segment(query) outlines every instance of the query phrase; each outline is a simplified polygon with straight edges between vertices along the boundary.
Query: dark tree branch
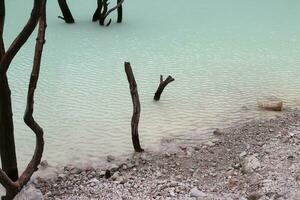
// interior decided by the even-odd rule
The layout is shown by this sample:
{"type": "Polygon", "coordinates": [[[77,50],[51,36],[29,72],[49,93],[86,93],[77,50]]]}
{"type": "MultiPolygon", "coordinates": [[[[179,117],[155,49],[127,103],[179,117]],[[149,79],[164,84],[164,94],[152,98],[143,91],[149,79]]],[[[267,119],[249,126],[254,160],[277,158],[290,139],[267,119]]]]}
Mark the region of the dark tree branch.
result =
{"type": "Polygon", "coordinates": [[[97,0],[97,8],[93,16],[93,17],[92,21],[95,22],[99,20],[101,15],[101,11],[103,7],[102,0],[97,0]]]}
{"type": "MultiPolygon", "coordinates": [[[[109,16],[109,14],[116,10],[117,8],[118,10],[118,18],[117,22],[120,23],[122,20],[122,5],[124,1],[125,0],[118,0],[117,3],[118,1],[117,5],[112,8],[108,10],[108,4],[107,0],[102,0],[103,4],[102,3],[103,7],[103,10],[100,16],[99,23],[99,24],[103,26],[104,24],[105,19],[109,16]]],[[[106,25],[107,26],[109,26],[111,24],[112,20],[110,18],[109,21],[106,25]]]]}
{"type": "MultiPolygon", "coordinates": [[[[2,165],[3,172],[5,172],[7,176],[13,181],[17,181],[18,177],[17,161],[15,148],[14,131],[13,121],[12,114],[11,93],[6,74],[5,72],[2,79],[0,77],[0,154],[2,165]]],[[[0,0],[0,45],[1,45],[0,50],[0,62],[5,54],[4,44],[3,37],[4,24],[5,20],[5,0],[0,0]]],[[[0,68],[1,70],[1,65],[0,68]]]]}
{"type": "Polygon", "coordinates": [[[0,61],[5,53],[5,50],[3,36],[4,27],[5,17],[5,2],[4,0],[0,0],[0,61]]]}
{"type": "Polygon", "coordinates": [[[1,81],[4,77],[7,71],[11,62],[15,56],[28,39],[34,30],[38,22],[40,14],[40,10],[43,0],[34,0],[34,5],[32,10],[31,15],[27,23],[11,45],[5,54],[2,58],[0,64],[0,79],[1,81]]]}
{"type": "Polygon", "coordinates": [[[32,129],[36,136],[36,145],[33,157],[19,179],[13,182],[1,168],[0,171],[0,182],[6,189],[7,193],[4,199],[8,200],[12,200],[21,189],[27,184],[31,177],[33,173],[37,170],[41,160],[43,152],[44,147],[43,130],[34,119],[32,115],[33,115],[34,101],[34,93],[37,85],[40,69],[41,59],[43,48],[45,42],[46,20],[46,0],[40,0],[41,2],[39,10],[38,15],[36,16],[39,21],[39,27],[37,41],[35,49],[35,55],[29,86],[27,100],[27,105],[25,113],[24,118],[25,123],[32,129]]]}
{"type": "Polygon", "coordinates": [[[6,189],[12,191],[10,190],[14,190],[18,187],[17,184],[12,181],[2,169],[0,169],[0,182],[6,189]]]}
{"type": "Polygon", "coordinates": [[[67,0],[58,0],[59,6],[62,12],[63,16],[64,17],[58,16],[58,18],[62,19],[67,23],[75,23],[75,21],[70,10],[66,1],[67,0]]]}
{"type": "Polygon", "coordinates": [[[175,79],[170,76],[168,76],[166,80],[163,80],[163,76],[161,74],[160,79],[160,83],[154,97],[154,100],[159,101],[162,93],[164,89],[167,85],[175,80],[175,79]]]}
{"type": "MultiPolygon", "coordinates": [[[[102,6],[103,9],[100,15],[99,22],[100,25],[103,26],[106,18],[106,14],[108,10],[108,4],[109,6],[108,0],[102,0],[102,4],[103,8],[102,6]]],[[[110,20],[107,25],[108,26],[111,22],[111,20],[110,20]]]]}
{"type": "Polygon", "coordinates": [[[29,128],[35,133],[36,137],[36,148],[32,159],[25,170],[22,174],[19,179],[19,184],[24,185],[28,182],[33,173],[37,170],[39,164],[40,164],[43,152],[44,146],[43,130],[35,120],[33,116],[34,106],[34,95],[38,80],[40,71],[41,60],[43,48],[45,41],[45,34],[47,25],[46,22],[46,8],[44,4],[41,14],[39,25],[38,36],[36,42],[34,61],[31,76],[28,90],[26,110],[24,116],[24,121],[29,128]]]}
{"type": "Polygon", "coordinates": [[[106,12],[105,17],[106,18],[109,14],[117,9],[122,6],[122,5],[124,1],[125,0],[118,0],[118,1],[117,5],[106,12]]]}
{"type": "Polygon", "coordinates": [[[138,93],[137,86],[134,76],[131,66],[129,62],[125,62],[125,70],[129,84],[131,94],[132,98],[133,106],[133,114],[131,123],[132,133],[132,140],[134,148],[136,152],[142,152],[144,151],[141,147],[139,139],[138,127],[140,115],[140,110],[141,112],[139,97],[138,93]]]}
{"type": "MultiPolygon", "coordinates": [[[[122,23],[123,15],[123,10],[122,3],[118,8],[117,12],[118,12],[117,24],[118,23],[122,23]]],[[[118,0],[118,5],[121,1],[123,0],[118,0]]]]}

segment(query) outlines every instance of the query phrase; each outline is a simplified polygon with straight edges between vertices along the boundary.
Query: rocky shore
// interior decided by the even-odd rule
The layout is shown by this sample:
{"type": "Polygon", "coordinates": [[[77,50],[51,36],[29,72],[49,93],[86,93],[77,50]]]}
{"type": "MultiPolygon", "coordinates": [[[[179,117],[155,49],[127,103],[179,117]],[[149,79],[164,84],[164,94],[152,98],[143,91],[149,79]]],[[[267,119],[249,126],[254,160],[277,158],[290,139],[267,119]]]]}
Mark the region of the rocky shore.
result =
{"type": "Polygon", "coordinates": [[[103,168],[94,168],[90,167],[80,168],[68,166],[55,172],[50,176],[43,176],[43,171],[48,169],[47,163],[43,163],[43,167],[31,182],[16,199],[24,199],[24,195],[32,199],[44,199],[48,200],[57,199],[80,199],[84,200],[95,199],[107,200],[144,199],[188,199],[215,200],[281,200],[285,199],[292,200],[300,199],[300,125],[300,110],[288,110],[273,119],[256,120],[222,130],[216,130],[212,133],[216,139],[212,142],[190,145],[180,144],[170,150],[159,152],[147,152],[135,155],[122,162],[112,156],[107,156],[108,165],[103,168]]]}

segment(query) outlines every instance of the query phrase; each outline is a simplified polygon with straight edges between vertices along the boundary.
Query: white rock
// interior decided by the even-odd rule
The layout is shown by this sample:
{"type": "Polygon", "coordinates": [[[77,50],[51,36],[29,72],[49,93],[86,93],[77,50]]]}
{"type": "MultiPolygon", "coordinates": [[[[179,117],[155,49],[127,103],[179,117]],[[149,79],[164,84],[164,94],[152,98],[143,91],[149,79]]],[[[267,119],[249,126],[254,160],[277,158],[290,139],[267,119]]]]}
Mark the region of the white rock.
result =
{"type": "Polygon", "coordinates": [[[190,194],[191,197],[206,197],[207,195],[207,194],[199,190],[195,187],[191,189],[190,194]]]}
{"type": "Polygon", "coordinates": [[[94,178],[90,180],[89,179],[88,183],[94,183],[98,184],[100,181],[96,178],[94,178]]]}
{"type": "Polygon", "coordinates": [[[5,189],[3,188],[1,184],[0,185],[0,196],[6,195],[5,194],[5,189]]]}
{"type": "Polygon", "coordinates": [[[259,107],[266,110],[277,111],[282,111],[283,109],[283,102],[280,100],[269,100],[271,101],[259,102],[258,103],[259,107]]]}
{"type": "Polygon", "coordinates": [[[247,152],[246,151],[242,151],[239,156],[239,157],[243,157],[247,155],[247,152]]]}
{"type": "Polygon", "coordinates": [[[257,159],[255,155],[251,155],[251,156],[246,157],[244,161],[244,170],[246,173],[251,172],[254,170],[256,170],[261,167],[260,161],[257,159]]]}
{"type": "Polygon", "coordinates": [[[115,160],[115,157],[111,155],[108,155],[107,158],[107,162],[111,162],[115,160]]]}

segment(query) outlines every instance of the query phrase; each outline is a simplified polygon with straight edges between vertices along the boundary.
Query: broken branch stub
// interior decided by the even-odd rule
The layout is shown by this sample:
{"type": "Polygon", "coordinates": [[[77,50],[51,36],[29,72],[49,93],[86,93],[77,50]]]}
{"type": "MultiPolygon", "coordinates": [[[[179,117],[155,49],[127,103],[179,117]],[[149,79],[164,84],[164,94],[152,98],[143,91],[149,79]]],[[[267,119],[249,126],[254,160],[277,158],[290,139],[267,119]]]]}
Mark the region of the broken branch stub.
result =
{"type": "Polygon", "coordinates": [[[159,101],[162,93],[166,86],[170,83],[176,80],[173,77],[169,76],[168,76],[166,80],[163,80],[163,76],[161,74],[160,79],[160,83],[156,92],[154,96],[154,100],[159,101]]]}

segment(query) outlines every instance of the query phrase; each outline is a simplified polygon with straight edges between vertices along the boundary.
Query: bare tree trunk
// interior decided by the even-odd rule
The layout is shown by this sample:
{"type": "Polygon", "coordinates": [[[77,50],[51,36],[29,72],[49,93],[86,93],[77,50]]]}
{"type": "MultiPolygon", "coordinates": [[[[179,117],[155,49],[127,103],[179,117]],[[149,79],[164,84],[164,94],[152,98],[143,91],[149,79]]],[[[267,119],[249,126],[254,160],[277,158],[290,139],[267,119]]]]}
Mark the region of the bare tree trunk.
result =
{"type": "Polygon", "coordinates": [[[100,20],[101,11],[103,7],[102,0],[97,0],[97,8],[93,16],[93,17],[92,21],[95,22],[99,20],[100,20]]]}
{"type": "MultiPolygon", "coordinates": [[[[21,32],[14,41],[6,53],[1,51],[0,74],[0,147],[3,170],[0,168],[0,182],[6,189],[6,195],[3,199],[8,200],[12,200],[15,196],[28,182],[35,171],[36,171],[41,160],[44,146],[43,131],[39,125],[37,124],[32,116],[33,113],[34,93],[39,75],[40,63],[44,41],[46,25],[46,0],[34,0],[34,6],[29,20],[21,32]],[[7,80],[6,73],[12,60],[27,40],[35,28],[40,18],[40,23],[38,36],[32,73],[29,86],[26,111],[24,117],[25,123],[33,130],[36,135],[36,147],[32,158],[22,175],[18,179],[16,160],[14,163],[15,153],[13,131],[12,112],[9,86],[7,80]],[[8,150],[12,151],[14,152],[8,152],[8,150]]],[[[0,8],[4,8],[4,3],[0,7],[0,8]]],[[[0,4],[5,2],[0,0],[0,4]]],[[[3,41],[3,37],[1,37],[1,41],[3,41]]]]}
{"type": "Polygon", "coordinates": [[[0,151],[2,166],[2,168],[11,180],[16,181],[18,178],[18,174],[16,154],[15,149],[14,130],[12,114],[11,95],[10,89],[8,83],[6,75],[5,78],[0,81],[0,151]]]}
{"type": "MultiPolygon", "coordinates": [[[[103,26],[105,21],[107,10],[108,12],[108,0],[102,0],[103,11],[101,12],[99,20],[99,24],[102,26],[103,26]]],[[[110,22],[109,23],[110,25],[110,22]]]]}
{"type": "Polygon", "coordinates": [[[117,4],[121,4],[120,5],[117,10],[118,14],[117,23],[122,23],[123,13],[122,3],[120,2],[123,0],[118,0],[117,2],[119,3],[117,4]]]}
{"type": "Polygon", "coordinates": [[[74,23],[75,21],[73,17],[66,1],[67,0],[58,0],[59,5],[63,15],[63,17],[59,16],[59,18],[63,19],[66,23],[74,23]]]}
{"type": "MultiPolygon", "coordinates": [[[[12,114],[11,96],[11,92],[9,87],[7,77],[5,73],[4,79],[0,79],[0,153],[2,168],[8,176],[8,177],[14,181],[18,180],[18,174],[16,154],[15,149],[14,130],[12,114]]],[[[3,35],[5,15],[5,4],[4,0],[0,0],[0,41],[0,61],[4,57],[5,51],[3,39],[3,35]]]]}
{"type": "Polygon", "coordinates": [[[125,70],[129,84],[132,98],[133,106],[133,114],[131,123],[132,133],[132,140],[134,148],[136,152],[142,152],[144,151],[141,147],[139,139],[138,127],[140,115],[140,110],[141,112],[139,97],[138,93],[137,86],[134,76],[131,66],[129,62],[125,62],[125,70]]]}
{"type": "Polygon", "coordinates": [[[164,89],[167,85],[175,80],[175,79],[170,76],[168,76],[166,80],[163,80],[163,76],[161,74],[160,79],[160,83],[158,88],[155,94],[154,99],[154,100],[159,101],[162,93],[164,89]]]}

